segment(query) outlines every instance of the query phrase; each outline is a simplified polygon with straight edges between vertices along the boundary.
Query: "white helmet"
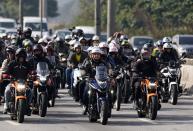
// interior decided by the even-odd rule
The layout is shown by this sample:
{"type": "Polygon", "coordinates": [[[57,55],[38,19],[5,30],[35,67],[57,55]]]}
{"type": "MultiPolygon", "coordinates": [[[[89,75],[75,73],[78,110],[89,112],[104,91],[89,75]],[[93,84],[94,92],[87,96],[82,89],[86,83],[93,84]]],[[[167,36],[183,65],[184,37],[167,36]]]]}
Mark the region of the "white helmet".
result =
{"type": "Polygon", "coordinates": [[[169,43],[165,43],[163,46],[163,49],[171,49],[172,47],[173,46],[169,43]]]}
{"type": "Polygon", "coordinates": [[[72,37],[71,35],[66,35],[65,38],[65,40],[69,40],[70,39],[71,41],[72,37]]]}
{"type": "Polygon", "coordinates": [[[93,41],[99,41],[100,40],[99,37],[100,36],[94,35],[92,38],[93,41]]]}
{"type": "Polygon", "coordinates": [[[92,51],[93,47],[91,45],[86,51],[88,52],[92,51]]]}
{"type": "Polygon", "coordinates": [[[43,43],[45,40],[42,38],[40,38],[38,42],[38,44],[43,43]]]}
{"type": "Polygon", "coordinates": [[[17,36],[13,34],[11,35],[11,39],[16,39],[17,36]]]}
{"type": "Polygon", "coordinates": [[[102,42],[99,44],[99,48],[109,48],[108,44],[106,42],[102,42]]]}
{"type": "Polygon", "coordinates": [[[109,52],[118,52],[118,50],[115,46],[111,46],[109,49],[109,52]]]}
{"type": "Polygon", "coordinates": [[[76,42],[76,40],[71,40],[69,43],[70,46],[74,46],[76,42]]]}
{"type": "Polygon", "coordinates": [[[170,37],[164,37],[162,41],[164,43],[172,43],[172,41],[170,37]]]}
{"type": "Polygon", "coordinates": [[[75,49],[79,47],[81,48],[81,46],[80,42],[77,41],[74,45],[74,49],[75,49]]]}
{"type": "Polygon", "coordinates": [[[100,53],[102,53],[99,47],[93,47],[91,53],[91,54],[96,53],[102,54],[100,53]]]}
{"type": "Polygon", "coordinates": [[[118,49],[120,49],[120,45],[115,42],[117,41],[112,40],[109,44],[109,49],[110,47],[114,47],[114,46],[118,49]]]}

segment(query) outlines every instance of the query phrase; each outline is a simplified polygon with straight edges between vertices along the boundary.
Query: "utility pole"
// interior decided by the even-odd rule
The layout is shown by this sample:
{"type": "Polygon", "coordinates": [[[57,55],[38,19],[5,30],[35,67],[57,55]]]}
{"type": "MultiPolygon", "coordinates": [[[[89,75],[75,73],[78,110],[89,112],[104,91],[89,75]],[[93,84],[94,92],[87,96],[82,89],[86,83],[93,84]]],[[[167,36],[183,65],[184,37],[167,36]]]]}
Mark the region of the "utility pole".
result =
{"type": "Polygon", "coordinates": [[[113,35],[115,28],[114,30],[115,26],[115,5],[114,7],[115,2],[114,4],[115,0],[108,0],[108,6],[107,21],[107,38],[108,38],[112,35],[113,35]]]}
{"type": "Polygon", "coordinates": [[[19,22],[21,26],[22,30],[23,30],[23,0],[19,0],[19,22]]]}
{"type": "Polygon", "coordinates": [[[100,36],[101,32],[101,5],[100,0],[95,0],[95,34],[99,36],[100,36]]]}
{"type": "Polygon", "coordinates": [[[43,30],[42,26],[43,20],[43,0],[39,0],[39,15],[41,20],[40,21],[41,25],[40,23],[40,30],[41,32],[40,37],[43,37],[43,30]]]}
{"type": "Polygon", "coordinates": [[[46,18],[47,18],[47,0],[43,0],[43,17],[46,18]]]}

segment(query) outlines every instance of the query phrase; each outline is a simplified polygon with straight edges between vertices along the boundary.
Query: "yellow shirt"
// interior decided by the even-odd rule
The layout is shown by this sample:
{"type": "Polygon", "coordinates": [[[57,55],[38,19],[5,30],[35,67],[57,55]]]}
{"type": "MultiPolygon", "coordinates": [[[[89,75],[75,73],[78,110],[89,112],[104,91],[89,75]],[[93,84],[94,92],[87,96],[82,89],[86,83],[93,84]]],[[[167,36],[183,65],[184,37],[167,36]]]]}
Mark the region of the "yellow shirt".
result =
{"type": "Polygon", "coordinates": [[[81,54],[76,54],[76,58],[77,62],[80,62],[81,54]]]}

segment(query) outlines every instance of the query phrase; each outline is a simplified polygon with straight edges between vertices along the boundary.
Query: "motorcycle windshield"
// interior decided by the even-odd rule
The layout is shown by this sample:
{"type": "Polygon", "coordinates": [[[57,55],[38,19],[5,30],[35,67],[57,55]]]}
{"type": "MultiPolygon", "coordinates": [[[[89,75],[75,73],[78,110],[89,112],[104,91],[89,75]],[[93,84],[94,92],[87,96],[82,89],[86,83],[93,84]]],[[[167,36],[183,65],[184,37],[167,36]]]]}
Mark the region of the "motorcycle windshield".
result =
{"type": "Polygon", "coordinates": [[[103,81],[107,80],[108,77],[107,68],[106,66],[96,66],[96,72],[95,79],[99,81],[103,81]]]}
{"type": "Polygon", "coordinates": [[[49,75],[49,71],[48,64],[45,62],[39,62],[37,65],[36,71],[38,76],[48,76],[49,75]]]}

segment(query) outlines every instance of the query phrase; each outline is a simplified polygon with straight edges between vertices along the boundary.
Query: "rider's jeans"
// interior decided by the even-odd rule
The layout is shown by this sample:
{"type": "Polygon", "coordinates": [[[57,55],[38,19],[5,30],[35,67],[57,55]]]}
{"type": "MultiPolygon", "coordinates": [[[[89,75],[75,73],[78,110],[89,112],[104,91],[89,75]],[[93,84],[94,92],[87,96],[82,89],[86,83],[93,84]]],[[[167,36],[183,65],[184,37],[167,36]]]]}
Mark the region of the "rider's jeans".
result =
{"type": "Polygon", "coordinates": [[[66,71],[66,82],[68,86],[71,86],[71,84],[72,78],[71,80],[72,76],[72,69],[71,68],[67,68],[66,71]]]}

